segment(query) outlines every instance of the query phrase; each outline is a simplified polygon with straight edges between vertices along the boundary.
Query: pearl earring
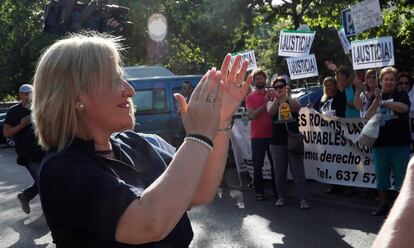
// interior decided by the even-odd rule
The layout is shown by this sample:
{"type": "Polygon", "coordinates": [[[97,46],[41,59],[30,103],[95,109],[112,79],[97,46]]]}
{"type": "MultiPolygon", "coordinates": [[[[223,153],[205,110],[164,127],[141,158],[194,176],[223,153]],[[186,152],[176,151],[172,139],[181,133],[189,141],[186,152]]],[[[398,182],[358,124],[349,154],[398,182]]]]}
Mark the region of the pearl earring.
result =
{"type": "Polygon", "coordinates": [[[81,104],[78,106],[82,109],[85,107],[83,106],[85,105],[81,104]]]}

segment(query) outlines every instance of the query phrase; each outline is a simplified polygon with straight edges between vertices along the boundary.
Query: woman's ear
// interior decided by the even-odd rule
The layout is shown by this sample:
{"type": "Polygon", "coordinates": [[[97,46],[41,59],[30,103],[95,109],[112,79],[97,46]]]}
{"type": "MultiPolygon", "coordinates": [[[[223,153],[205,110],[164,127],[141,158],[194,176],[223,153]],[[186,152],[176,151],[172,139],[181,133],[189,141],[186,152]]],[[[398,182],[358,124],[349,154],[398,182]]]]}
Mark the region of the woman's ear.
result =
{"type": "Polygon", "coordinates": [[[75,109],[81,111],[85,109],[85,103],[84,105],[85,99],[85,94],[79,93],[76,96],[75,105],[75,109]]]}
{"type": "Polygon", "coordinates": [[[76,110],[80,110],[81,111],[85,109],[85,106],[82,102],[78,101],[75,103],[75,108],[76,110]]]}

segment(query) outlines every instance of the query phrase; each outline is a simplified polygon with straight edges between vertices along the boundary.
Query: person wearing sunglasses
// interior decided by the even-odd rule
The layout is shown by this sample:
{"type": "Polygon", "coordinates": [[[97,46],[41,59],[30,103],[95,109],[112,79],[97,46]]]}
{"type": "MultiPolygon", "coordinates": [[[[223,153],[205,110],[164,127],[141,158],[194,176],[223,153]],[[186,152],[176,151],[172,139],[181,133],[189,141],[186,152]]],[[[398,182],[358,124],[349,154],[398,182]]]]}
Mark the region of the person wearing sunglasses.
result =
{"type": "Polygon", "coordinates": [[[410,111],[414,111],[414,104],[413,106],[414,100],[414,90],[412,86],[413,84],[413,80],[411,74],[405,71],[403,71],[399,73],[397,77],[398,87],[399,90],[402,90],[408,93],[411,104],[410,111]]]}
{"type": "Polygon", "coordinates": [[[298,117],[299,117],[300,104],[297,99],[293,99],[287,93],[287,81],[282,77],[276,77],[272,82],[272,86],[275,90],[275,100],[267,102],[267,111],[272,117],[272,135],[270,148],[272,155],[276,178],[276,187],[278,195],[278,199],[275,205],[280,208],[286,204],[287,182],[287,172],[288,164],[300,196],[300,209],[309,209],[310,205],[306,199],[306,181],[303,160],[303,156],[288,150],[287,147],[287,141],[288,131],[292,132],[299,133],[298,117]]]}

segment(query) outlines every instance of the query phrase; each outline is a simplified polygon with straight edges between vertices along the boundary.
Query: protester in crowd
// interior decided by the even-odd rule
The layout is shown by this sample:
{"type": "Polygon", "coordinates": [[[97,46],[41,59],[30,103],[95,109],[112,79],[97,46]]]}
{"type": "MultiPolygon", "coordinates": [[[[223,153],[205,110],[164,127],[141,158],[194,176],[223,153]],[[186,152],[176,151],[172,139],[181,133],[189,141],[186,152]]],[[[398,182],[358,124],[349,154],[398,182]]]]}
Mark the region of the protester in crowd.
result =
{"type": "Polygon", "coordinates": [[[368,69],[365,75],[365,85],[362,85],[359,80],[356,80],[355,94],[355,98],[354,103],[355,107],[360,110],[360,117],[365,117],[366,113],[367,112],[375,97],[374,95],[375,91],[378,87],[376,71],[372,69],[368,69]]]}
{"type": "Polygon", "coordinates": [[[31,212],[29,203],[38,193],[37,183],[38,179],[38,174],[40,167],[40,162],[44,154],[37,142],[31,121],[31,111],[30,107],[31,101],[31,95],[34,88],[28,84],[24,84],[19,87],[19,95],[20,103],[11,107],[6,114],[3,131],[4,137],[14,137],[15,144],[15,148],[17,155],[17,164],[25,166],[32,178],[34,182],[31,186],[18,194],[17,197],[21,204],[22,210],[27,214],[31,212]]]}
{"type": "MultiPolygon", "coordinates": [[[[266,109],[267,103],[271,99],[270,91],[266,91],[266,81],[267,77],[265,72],[261,69],[256,69],[253,73],[253,78],[254,90],[246,98],[246,106],[249,118],[251,119],[251,133],[250,131],[251,141],[252,157],[254,172],[254,179],[253,181],[256,194],[256,201],[262,201],[265,199],[264,194],[264,190],[262,170],[264,165],[265,154],[267,153],[271,167],[273,181],[274,180],[273,163],[269,147],[272,134],[272,120],[266,109]]],[[[275,187],[273,182],[273,187],[275,192],[275,187]]]]}
{"type": "Polygon", "coordinates": [[[348,68],[347,68],[343,66],[338,67],[333,63],[330,61],[326,61],[325,64],[327,68],[335,72],[335,78],[337,82],[338,92],[340,94],[344,93],[346,96],[346,103],[345,116],[343,117],[350,118],[359,117],[360,115],[359,110],[355,108],[354,104],[354,100],[355,94],[352,83],[352,80],[351,73],[348,68]]]}
{"type": "Polygon", "coordinates": [[[412,224],[414,221],[414,207],[413,209],[414,201],[414,158],[412,158],[409,163],[404,181],[399,195],[386,220],[378,234],[372,246],[373,248],[386,247],[411,247],[414,242],[414,236],[412,233],[412,224]]]}
{"type": "Polygon", "coordinates": [[[406,91],[398,91],[396,83],[397,75],[397,70],[392,67],[387,67],[382,69],[379,76],[382,92],[378,90],[375,93],[375,98],[366,115],[366,119],[370,119],[376,112],[378,107],[380,107],[381,114],[381,123],[378,137],[372,149],[372,154],[376,177],[376,186],[379,194],[380,204],[379,208],[371,213],[374,215],[383,215],[387,213],[390,207],[389,196],[389,191],[391,186],[390,179],[390,172],[393,171],[394,183],[394,190],[399,191],[404,178],[408,161],[409,162],[411,137],[409,125],[409,118],[408,113],[410,106],[410,102],[406,91]]]}
{"type": "MultiPolygon", "coordinates": [[[[118,52],[121,48],[118,39],[100,34],[78,34],[56,42],[44,52],[38,63],[34,79],[33,117],[40,143],[48,152],[42,163],[39,179],[39,190],[43,211],[54,240],[58,247],[123,247],[127,244],[134,244],[127,247],[142,247],[136,244],[146,244],[150,247],[189,247],[193,234],[186,211],[193,206],[208,203],[214,198],[224,170],[229,144],[229,132],[232,115],[242,100],[252,80],[252,75],[244,81],[248,62],[243,62],[241,68],[230,67],[231,54],[226,55],[220,72],[214,68],[206,73],[194,91],[188,104],[181,94],[174,95],[180,105],[181,112],[188,135],[174,156],[163,147],[171,147],[158,136],[154,136],[163,146],[158,147],[147,142],[145,136],[131,131],[134,121],[134,113],[131,99],[136,91],[122,78],[121,59],[118,52]]],[[[233,64],[239,65],[242,57],[238,56],[233,64]]]]}
{"type": "Polygon", "coordinates": [[[191,83],[191,82],[188,81],[184,81],[182,86],[182,90],[181,93],[184,97],[187,103],[188,103],[189,100],[194,89],[194,88],[191,83]]]}
{"type": "Polygon", "coordinates": [[[399,90],[403,90],[408,93],[408,94],[410,101],[411,104],[410,111],[414,111],[414,88],[412,87],[413,85],[413,79],[410,73],[403,71],[399,73],[397,77],[398,87],[399,90]]]}
{"type": "Polygon", "coordinates": [[[267,111],[272,117],[273,122],[271,144],[270,148],[272,153],[273,161],[275,167],[276,187],[278,194],[278,199],[275,205],[279,207],[284,206],[286,202],[287,186],[287,172],[288,164],[294,180],[300,197],[300,208],[305,209],[311,208],[306,199],[306,182],[303,159],[303,155],[288,151],[287,146],[287,141],[288,131],[296,133],[299,133],[298,117],[299,117],[300,104],[297,99],[293,99],[287,95],[286,84],[287,86],[286,80],[282,77],[277,77],[272,81],[272,85],[275,90],[275,100],[267,102],[267,111]]]}
{"type": "Polygon", "coordinates": [[[323,114],[332,115],[343,117],[345,114],[346,99],[345,94],[339,92],[337,86],[336,80],[332,77],[326,77],[323,81],[323,94],[317,105],[315,109],[323,114]]]}

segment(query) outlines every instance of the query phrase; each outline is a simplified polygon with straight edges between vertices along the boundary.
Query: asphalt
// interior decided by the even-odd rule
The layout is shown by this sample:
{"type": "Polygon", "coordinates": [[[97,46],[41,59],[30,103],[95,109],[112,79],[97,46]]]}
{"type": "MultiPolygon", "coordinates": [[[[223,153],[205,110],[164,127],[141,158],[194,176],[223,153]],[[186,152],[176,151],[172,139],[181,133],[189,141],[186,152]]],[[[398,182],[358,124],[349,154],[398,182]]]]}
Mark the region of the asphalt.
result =
{"type": "MultiPolygon", "coordinates": [[[[307,197],[310,202],[314,201],[361,209],[368,211],[373,211],[378,205],[378,200],[376,190],[365,188],[340,186],[341,193],[327,193],[327,190],[331,187],[330,185],[313,180],[307,180],[306,188],[307,197]]],[[[241,174],[239,179],[235,165],[232,164],[227,166],[225,172],[222,184],[226,187],[242,190],[249,190],[254,191],[254,188],[251,186],[252,180],[248,173],[244,172],[241,174]]],[[[265,180],[265,196],[267,200],[276,200],[271,185],[271,180],[265,180]]],[[[288,185],[288,196],[293,198],[297,197],[296,189],[293,180],[289,180],[288,185]]]]}

